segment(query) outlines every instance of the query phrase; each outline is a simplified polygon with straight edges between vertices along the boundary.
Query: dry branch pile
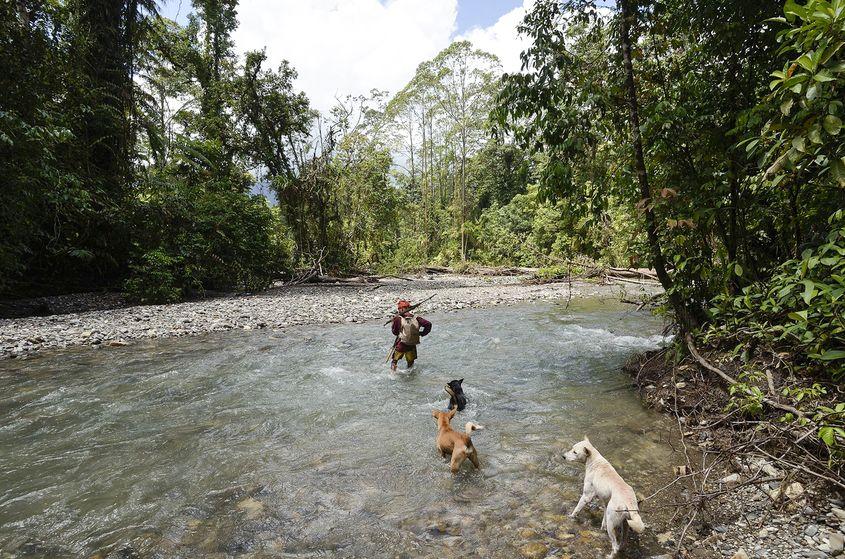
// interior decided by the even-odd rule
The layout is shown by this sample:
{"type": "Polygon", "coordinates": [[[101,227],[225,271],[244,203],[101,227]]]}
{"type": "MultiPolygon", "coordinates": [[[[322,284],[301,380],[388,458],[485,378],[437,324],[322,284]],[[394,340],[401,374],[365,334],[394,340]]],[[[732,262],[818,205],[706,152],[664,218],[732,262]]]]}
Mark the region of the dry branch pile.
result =
{"type": "MultiPolygon", "coordinates": [[[[635,357],[624,368],[632,375],[644,399],[656,408],[672,416],[680,435],[680,445],[685,463],[675,468],[676,479],[646,498],[643,507],[655,507],[666,490],[679,484],[684,487],[681,500],[667,505],[674,508],[673,519],[680,520],[681,532],[676,540],[676,553],[685,557],[685,545],[700,545],[713,537],[712,526],[727,522],[732,503],[740,503],[751,494],[764,492],[768,504],[765,508],[769,515],[799,512],[814,500],[845,489],[845,477],[836,462],[830,462],[826,447],[817,437],[818,426],[801,410],[779,401],[779,388],[789,381],[769,362],[756,382],[737,381],[738,371],[745,367],[717,353],[711,355],[699,349],[690,335],[683,341],[691,354],[673,365],[673,347],[635,357]],[[762,406],[758,409],[743,408],[743,397],[751,397],[762,406]],[[785,414],[790,414],[794,421],[780,421],[785,414]],[[740,399],[731,401],[731,392],[740,399]]],[[[759,518],[759,526],[763,527],[765,518],[759,518]]]]}

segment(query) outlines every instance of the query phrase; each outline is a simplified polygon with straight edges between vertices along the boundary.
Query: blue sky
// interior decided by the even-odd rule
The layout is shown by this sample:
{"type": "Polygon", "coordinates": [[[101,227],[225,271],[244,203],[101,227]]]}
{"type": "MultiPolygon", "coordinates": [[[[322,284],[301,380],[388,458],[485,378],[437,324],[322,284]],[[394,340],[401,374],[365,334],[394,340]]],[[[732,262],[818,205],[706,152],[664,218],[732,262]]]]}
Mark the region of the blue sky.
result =
{"type": "Polygon", "coordinates": [[[494,24],[501,16],[514,9],[522,5],[522,1],[512,0],[458,0],[458,12],[457,19],[458,33],[463,33],[474,27],[487,27],[494,24]]]}
{"type": "Polygon", "coordinates": [[[162,16],[184,23],[186,20],[185,16],[191,9],[190,0],[159,0],[159,11],[162,16]]]}

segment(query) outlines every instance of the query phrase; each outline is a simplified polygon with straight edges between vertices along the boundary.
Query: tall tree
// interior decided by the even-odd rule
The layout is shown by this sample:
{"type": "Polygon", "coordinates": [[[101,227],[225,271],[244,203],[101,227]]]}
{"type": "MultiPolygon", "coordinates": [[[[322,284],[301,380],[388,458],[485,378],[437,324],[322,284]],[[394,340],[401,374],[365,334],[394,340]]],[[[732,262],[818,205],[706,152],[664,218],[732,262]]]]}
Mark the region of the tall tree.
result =
{"type": "Polygon", "coordinates": [[[663,287],[666,291],[677,318],[685,331],[690,331],[698,326],[700,312],[695,302],[688,304],[680,293],[674,289],[673,282],[667,271],[666,263],[658,234],[657,224],[643,151],[638,103],[631,52],[632,48],[630,30],[634,15],[629,0],[620,0],[620,43],[625,75],[625,89],[629,115],[634,165],[646,222],[646,230],[654,268],[663,287]]]}
{"type": "Polygon", "coordinates": [[[228,128],[224,111],[226,95],[225,87],[228,75],[232,70],[234,56],[231,35],[237,27],[237,0],[196,0],[194,4],[199,18],[202,23],[202,55],[205,66],[202,83],[204,92],[202,100],[201,111],[204,131],[207,137],[225,145],[228,140],[226,133],[228,128]]]}
{"type": "MultiPolygon", "coordinates": [[[[769,266],[774,257],[758,258],[767,248],[751,246],[755,236],[741,229],[743,202],[741,186],[754,168],[732,145],[750,122],[748,112],[765,85],[765,62],[777,48],[773,34],[761,20],[776,9],[776,2],[730,3],[719,0],[697,0],[692,18],[687,3],[624,0],[611,10],[589,0],[574,0],[563,3],[543,0],[527,15],[521,28],[534,42],[523,55],[524,71],[505,78],[496,117],[526,147],[549,156],[540,175],[546,190],[573,200],[586,196],[599,211],[615,196],[637,205],[643,216],[651,263],[655,267],[680,324],[689,330],[705,319],[705,301],[734,278],[741,252],[757,267],[769,266]],[[598,153],[614,156],[597,160],[598,153]]],[[[779,220],[769,220],[763,227],[776,230],[779,220]]]]}
{"type": "Polygon", "coordinates": [[[388,114],[395,124],[402,127],[402,136],[408,138],[407,150],[417,135],[420,139],[408,157],[414,162],[409,182],[412,196],[419,198],[422,216],[421,223],[426,245],[434,246],[445,225],[456,246],[456,257],[466,261],[468,254],[468,239],[467,226],[475,196],[469,177],[468,164],[472,156],[481,149],[490,133],[488,117],[497,88],[500,64],[494,55],[475,49],[468,41],[453,43],[433,59],[420,64],[414,77],[388,104],[388,114]],[[449,222],[435,223],[445,211],[452,214],[449,222]],[[420,166],[417,180],[416,160],[420,166]]]}

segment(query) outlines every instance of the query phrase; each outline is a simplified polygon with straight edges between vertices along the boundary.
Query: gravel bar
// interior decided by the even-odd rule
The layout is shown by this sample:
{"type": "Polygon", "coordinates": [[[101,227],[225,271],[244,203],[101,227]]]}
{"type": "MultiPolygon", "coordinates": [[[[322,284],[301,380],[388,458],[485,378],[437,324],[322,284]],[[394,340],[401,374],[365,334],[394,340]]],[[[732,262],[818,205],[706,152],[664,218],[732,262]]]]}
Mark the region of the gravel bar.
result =
{"type": "MultiPolygon", "coordinates": [[[[133,340],[197,335],[226,330],[281,329],[295,325],[369,321],[388,317],[399,297],[417,302],[435,293],[436,297],[421,308],[424,313],[456,311],[467,308],[479,308],[533,301],[567,299],[570,295],[570,284],[565,282],[534,285],[525,283],[526,276],[435,275],[403,279],[382,280],[379,284],[278,286],[259,293],[225,296],[175,304],[134,306],[114,308],[112,302],[104,300],[102,309],[64,314],[0,320],[0,358],[23,358],[42,350],[80,346],[129,345],[133,340]]],[[[571,297],[635,298],[660,292],[659,286],[627,284],[600,285],[596,283],[572,282],[571,297]]],[[[79,294],[90,301],[93,294],[79,294]]]]}

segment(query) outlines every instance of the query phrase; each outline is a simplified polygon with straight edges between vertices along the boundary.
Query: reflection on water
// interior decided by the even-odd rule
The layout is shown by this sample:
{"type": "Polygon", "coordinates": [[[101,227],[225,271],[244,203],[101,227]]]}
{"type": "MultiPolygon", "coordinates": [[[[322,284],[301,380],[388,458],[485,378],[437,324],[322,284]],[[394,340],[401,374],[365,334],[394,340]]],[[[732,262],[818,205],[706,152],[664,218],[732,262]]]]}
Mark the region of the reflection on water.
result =
{"type": "MultiPolygon", "coordinates": [[[[0,556],[25,557],[546,557],[602,557],[610,550],[595,509],[573,522],[564,516],[578,499],[584,467],[564,462],[561,452],[586,433],[641,494],[660,486],[669,474],[670,448],[658,441],[667,427],[658,416],[643,409],[619,368],[629,354],[660,344],[660,323],[653,318],[610,303],[594,301],[562,306],[525,306],[430,316],[435,328],[420,348],[420,361],[413,372],[390,376],[384,360],[392,335],[378,323],[219,334],[206,337],[152,341],[125,348],[68,351],[0,365],[0,556]],[[470,405],[454,421],[456,427],[471,419],[488,428],[474,436],[483,469],[452,475],[434,448],[435,425],[429,410],[446,406],[444,382],[462,377],[470,405]]],[[[640,539],[643,553],[656,551],[653,532],[640,539]]]]}

